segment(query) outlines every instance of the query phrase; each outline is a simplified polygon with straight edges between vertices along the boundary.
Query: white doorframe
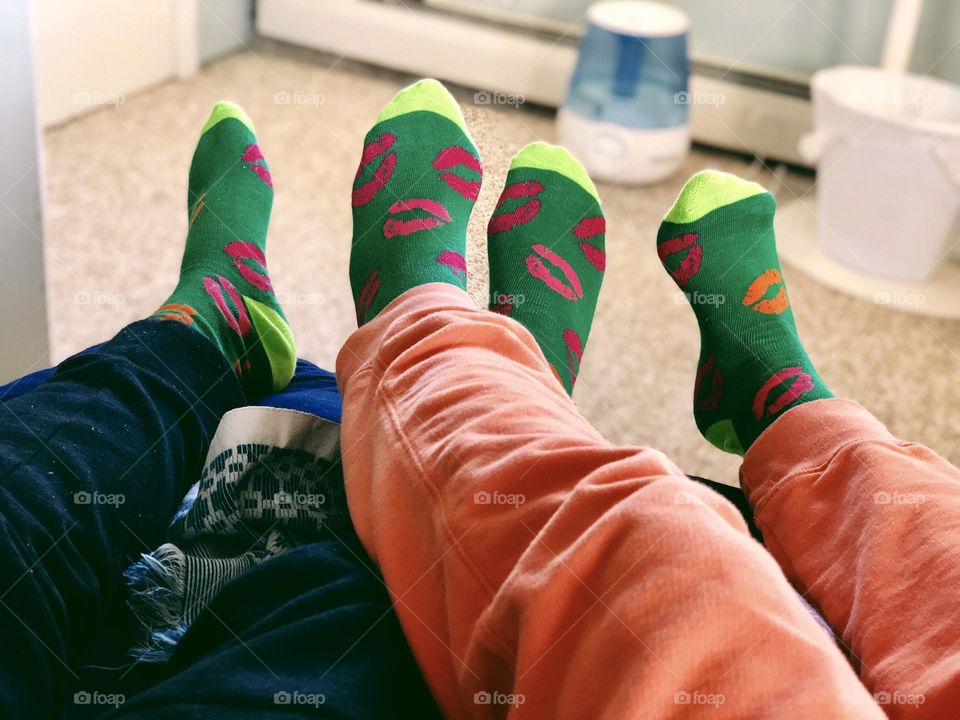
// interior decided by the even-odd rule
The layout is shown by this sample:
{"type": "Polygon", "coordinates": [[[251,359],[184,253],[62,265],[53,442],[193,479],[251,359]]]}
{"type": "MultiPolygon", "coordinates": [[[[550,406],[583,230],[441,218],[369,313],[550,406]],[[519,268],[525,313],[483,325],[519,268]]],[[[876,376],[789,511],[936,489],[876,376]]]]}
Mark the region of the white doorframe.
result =
{"type": "Polygon", "coordinates": [[[0,154],[4,161],[0,165],[0,384],[48,364],[49,342],[44,285],[41,204],[41,161],[34,78],[33,31],[30,0],[5,0],[0,6],[0,67],[8,69],[0,74],[0,154]]]}

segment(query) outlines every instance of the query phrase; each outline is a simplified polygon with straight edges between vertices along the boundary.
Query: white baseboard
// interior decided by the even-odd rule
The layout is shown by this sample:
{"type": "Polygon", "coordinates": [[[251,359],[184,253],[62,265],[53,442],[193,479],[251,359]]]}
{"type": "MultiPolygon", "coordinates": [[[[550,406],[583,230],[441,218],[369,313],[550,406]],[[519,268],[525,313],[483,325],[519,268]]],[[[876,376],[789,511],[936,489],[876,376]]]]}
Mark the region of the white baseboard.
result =
{"type": "MultiPolygon", "coordinates": [[[[523,96],[529,101],[552,107],[561,105],[576,61],[576,48],[572,43],[408,5],[394,5],[364,0],[258,0],[257,31],[264,36],[413,74],[433,77],[477,89],[523,96]]],[[[797,150],[798,139],[813,126],[810,100],[695,73],[690,77],[691,125],[694,141],[805,166],[797,150]]]]}

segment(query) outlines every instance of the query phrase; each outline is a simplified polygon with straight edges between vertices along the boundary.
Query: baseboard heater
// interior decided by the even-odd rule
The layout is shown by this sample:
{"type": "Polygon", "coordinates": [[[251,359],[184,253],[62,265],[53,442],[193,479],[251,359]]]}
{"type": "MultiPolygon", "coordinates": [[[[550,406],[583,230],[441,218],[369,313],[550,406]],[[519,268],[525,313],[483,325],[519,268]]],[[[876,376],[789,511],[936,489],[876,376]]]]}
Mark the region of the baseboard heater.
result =
{"type": "MultiPolygon", "coordinates": [[[[479,17],[463,14],[453,0],[430,0],[430,6],[417,2],[388,3],[377,0],[259,0],[257,7],[257,30],[262,36],[417,75],[430,76],[481,91],[522,96],[528,101],[555,108],[562,103],[575,62],[579,29],[569,26],[510,23],[501,15],[479,17]]],[[[693,56],[690,85],[691,125],[695,142],[771,160],[806,166],[797,149],[799,138],[811,129],[812,116],[808,85],[803,78],[779,77],[751,68],[732,70],[716,59],[693,56]]]]}

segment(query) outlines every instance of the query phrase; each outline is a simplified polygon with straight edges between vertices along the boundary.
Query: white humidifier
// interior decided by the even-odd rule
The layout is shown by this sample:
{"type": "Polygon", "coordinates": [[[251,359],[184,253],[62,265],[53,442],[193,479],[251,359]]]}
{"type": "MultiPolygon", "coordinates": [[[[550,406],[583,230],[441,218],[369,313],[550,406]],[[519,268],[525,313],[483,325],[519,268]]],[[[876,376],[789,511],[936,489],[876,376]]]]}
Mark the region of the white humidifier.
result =
{"type": "Polygon", "coordinates": [[[690,149],[687,38],[689,20],[683,12],[662,3],[625,0],[595,3],[588,12],[588,26],[580,47],[579,57],[566,99],[558,114],[558,137],[585,166],[595,179],[617,183],[643,184],[656,182],[674,173],[683,163],[690,149]]]}

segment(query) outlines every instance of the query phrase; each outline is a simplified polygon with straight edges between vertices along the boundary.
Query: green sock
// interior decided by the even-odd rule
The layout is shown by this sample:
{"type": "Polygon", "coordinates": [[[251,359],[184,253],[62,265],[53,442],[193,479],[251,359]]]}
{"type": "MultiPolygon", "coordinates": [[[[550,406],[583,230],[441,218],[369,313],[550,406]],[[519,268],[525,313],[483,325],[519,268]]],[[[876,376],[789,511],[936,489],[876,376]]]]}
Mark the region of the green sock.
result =
{"type": "Polygon", "coordinates": [[[265,255],[266,234],[273,198],[272,182],[267,165],[257,145],[252,123],[238,106],[223,102],[217,104],[203,129],[190,168],[188,192],[189,229],[177,287],[163,306],[151,317],[182,322],[210,339],[231,363],[248,396],[254,397],[283,389],[295,370],[296,352],[294,341],[267,274],[265,255]]]}
{"type": "Polygon", "coordinates": [[[404,89],[385,107],[367,136],[352,192],[354,226],[350,262],[350,276],[359,326],[372,319],[392,300],[413,287],[432,282],[445,282],[466,289],[466,232],[470,214],[480,190],[482,171],[476,148],[469,137],[461,110],[449,92],[436,80],[422,80],[404,89]]]}
{"type": "Polygon", "coordinates": [[[514,157],[499,201],[488,226],[488,250],[491,296],[490,309],[518,320],[533,334],[554,371],[568,393],[572,393],[589,334],[605,268],[604,219],[595,188],[583,167],[563,148],[538,142],[527,146],[514,157]]]}
{"type": "Polygon", "coordinates": [[[775,199],[760,186],[725,173],[704,170],[689,180],[663,221],[658,234],[658,253],[665,267],[691,303],[701,331],[701,351],[694,392],[694,414],[700,432],[714,445],[730,453],[743,454],[760,434],[784,412],[804,402],[832,396],[807,355],[798,336],[776,250],[773,226],[775,199]]]}

